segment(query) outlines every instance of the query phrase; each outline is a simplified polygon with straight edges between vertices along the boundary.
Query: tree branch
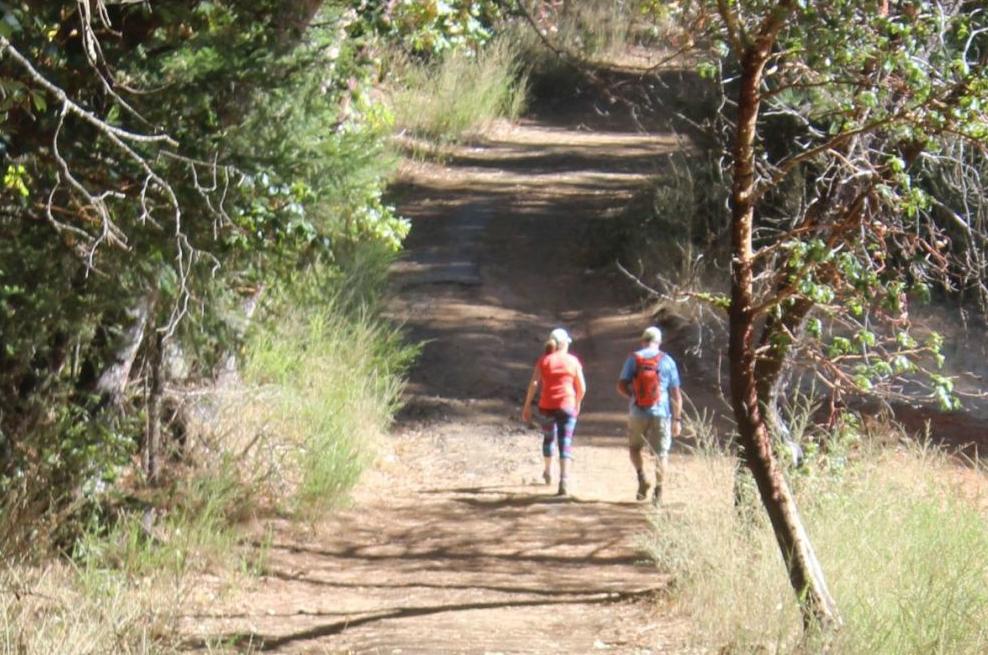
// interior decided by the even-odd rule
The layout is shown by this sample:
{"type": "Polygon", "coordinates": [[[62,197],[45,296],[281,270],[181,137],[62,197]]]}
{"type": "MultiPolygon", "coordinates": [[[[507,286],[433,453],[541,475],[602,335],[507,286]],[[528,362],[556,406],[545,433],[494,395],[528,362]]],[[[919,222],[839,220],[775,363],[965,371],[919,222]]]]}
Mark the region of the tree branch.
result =
{"type": "Polygon", "coordinates": [[[67,111],[74,114],[104,134],[126,141],[142,143],[165,143],[173,147],[178,147],[178,143],[167,134],[153,135],[147,135],[131,132],[111,125],[85,109],[69,98],[65,91],[45,78],[31,63],[27,58],[16,49],[6,37],[0,36],[0,56],[9,55],[28,75],[35,83],[53,95],[67,111]]]}

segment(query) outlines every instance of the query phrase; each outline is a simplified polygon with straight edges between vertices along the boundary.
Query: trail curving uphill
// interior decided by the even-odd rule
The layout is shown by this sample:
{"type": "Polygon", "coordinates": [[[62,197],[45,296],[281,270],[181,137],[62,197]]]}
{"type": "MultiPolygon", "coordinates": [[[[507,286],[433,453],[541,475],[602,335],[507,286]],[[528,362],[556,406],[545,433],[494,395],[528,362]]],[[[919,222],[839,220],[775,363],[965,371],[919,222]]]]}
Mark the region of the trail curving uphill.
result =
{"type": "MultiPolygon", "coordinates": [[[[594,114],[599,129],[585,130],[586,117],[574,111],[572,120],[500,126],[479,142],[456,149],[443,164],[419,163],[408,166],[400,210],[415,221],[405,257],[396,267],[393,315],[404,322],[413,338],[428,341],[409,385],[407,404],[385,454],[356,490],[354,504],[311,531],[284,525],[268,548],[266,572],[233,601],[211,604],[189,619],[196,633],[243,648],[285,653],[682,653],[686,625],[659,611],[667,581],[643,556],[639,543],[648,528],[648,506],[634,502],[635,482],[624,445],[622,403],[613,388],[622,361],[649,320],[626,283],[611,271],[586,269],[582,257],[588,220],[620,210],[677,144],[671,135],[643,134],[594,114]],[[572,349],[584,362],[590,392],[575,439],[576,464],[573,497],[559,500],[541,481],[540,435],[517,420],[530,369],[550,328],[565,325],[576,339],[572,349]]],[[[690,471],[674,453],[668,500],[673,509],[687,501],[690,471]]],[[[667,345],[676,353],[675,334],[667,345]]]]}

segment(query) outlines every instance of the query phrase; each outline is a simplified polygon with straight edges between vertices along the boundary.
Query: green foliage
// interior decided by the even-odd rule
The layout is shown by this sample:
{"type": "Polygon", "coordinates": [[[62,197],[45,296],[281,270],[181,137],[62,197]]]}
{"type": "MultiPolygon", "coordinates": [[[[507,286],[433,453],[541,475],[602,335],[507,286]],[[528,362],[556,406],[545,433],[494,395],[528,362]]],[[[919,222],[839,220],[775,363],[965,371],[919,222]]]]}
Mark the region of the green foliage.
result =
{"type": "Polygon", "coordinates": [[[202,424],[190,425],[202,447],[188,450],[196,466],[166,480],[156,489],[139,489],[140,499],[114,492],[117,501],[109,514],[94,513],[58,574],[35,575],[33,569],[12,568],[0,570],[0,584],[16,592],[3,595],[0,605],[0,649],[26,653],[75,652],[174,653],[179,635],[174,623],[193,573],[233,566],[248,575],[264,569],[265,547],[242,547],[237,523],[268,512],[290,510],[311,518],[340,502],[373,455],[396,406],[404,373],[415,353],[380,316],[378,306],[393,252],[383,244],[357,247],[334,265],[321,265],[301,273],[270,295],[246,338],[243,367],[246,378],[235,390],[218,388],[200,407],[202,424]]]}
{"type": "Polygon", "coordinates": [[[5,188],[14,192],[23,198],[27,198],[30,194],[27,184],[28,178],[25,167],[20,164],[9,164],[5,173],[3,182],[5,188]]]}
{"type": "Polygon", "coordinates": [[[439,54],[468,47],[474,48],[488,41],[493,33],[492,27],[502,14],[501,3],[490,0],[446,0],[402,1],[394,3],[383,3],[378,7],[367,8],[365,1],[359,0],[355,4],[357,10],[364,14],[364,21],[391,40],[401,42],[417,52],[439,54]]]}
{"type": "MultiPolygon", "coordinates": [[[[802,458],[798,466],[790,467],[788,474],[797,490],[808,488],[812,491],[822,478],[837,481],[847,474],[853,461],[860,458],[863,445],[866,441],[860,415],[848,412],[837,415],[829,428],[814,423],[814,417],[818,416],[821,403],[815,389],[806,394],[795,393],[785,400],[784,413],[790,439],[802,450],[802,458]]],[[[780,462],[790,459],[780,457],[780,462]]]]}
{"type": "Polygon", "coordinates": [[[155,363],[152,342],[161,334],[186,384],[209,381],[244,333],[242,303],[260,288],[273,288],[312,265],[331,271],[365,242],[396,250],[409,227],[381,197],[394,162],[385,145],[391,128],[387,112],[370,91],[379,68],[367,54],[377,31],[343,0],[287,9],[279,2],[110,3],[106,15],[116,37],[93,25],[60,2],[0,5],[8,51],[0,64],[4,208],[0,214],[0,485],[4,492],[0,515],[23,528],[17,543],[44,543],[61,538],[37,534],[44,513],[64,521],[83,508],[94,508],[134,455],[146,426],[144,380],[155,363]],[[124,363],[123,389],[105,388],[102,375],[124,363]],[[133,345],[127,343],[141,309],[146,306],[149,320],[133,345]],[[79,110],[64,111],[64,104],[38,77],[60,88],[79,110]],[[127,134],[161,134],[173,140],[131,139],[127,134]]]}
{"type": "MultiPolygon", "coordinates": [[[[878,394],[893,392],[906,380],[922,380],[928,399],[947,409],[960,405],[952,383],[944,377],[942,347],[933,341],[918,346],[910,333],[909,304],[929,301],[935,284],[951,293],[966,287],[985,299],[984,262],[976,243],[983,240],[988,224],[981,202],[970,191],[983,185],[986,110],[978,95],[988,82],[986,69],[978,63],[988,50],[987,16],[965,4],[890,4],[885,16],[876,3],[848,0],[835,3],[748,3],[742,10],[737,4],[700,1],[677,4],[670,10],[690,33],[684,38],[703,44],[698,63],[699,75],[720,80],[725,96],[736,99],[743,57],[753,52],[759,30],[777,24],[770,37],[774,56],[764,75],[754,143],[754,305],[771,316],[760,342],[773,345],[775,357],[801,359],[839,389],[878,394]]],[[[721,112],[711,132],[724,153],[732,152],[737,129],[732,112],[721,112]]]]}

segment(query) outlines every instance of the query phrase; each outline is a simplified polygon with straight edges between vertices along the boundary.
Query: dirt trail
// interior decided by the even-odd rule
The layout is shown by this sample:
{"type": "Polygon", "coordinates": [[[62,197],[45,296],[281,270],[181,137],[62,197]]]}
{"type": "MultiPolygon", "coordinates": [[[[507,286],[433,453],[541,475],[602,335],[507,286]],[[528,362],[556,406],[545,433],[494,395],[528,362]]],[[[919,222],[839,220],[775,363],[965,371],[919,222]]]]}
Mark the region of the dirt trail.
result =
{"type": "MultiPolygon", "coordinates": [[[[361,482],[352,506],[310,532],[284,525],[268,548],[267,572],[230,601],[218,601],[188,620],[197,634],[284,653],[681,653],[685,625],[656,611],[666,580],[642,555],[640,542],[647,529],[648,508],[633,501],[635,483],[623,444],[623,406],[612,387],[622,360],[648,321],[625,282],[611,272],[587,270],[582,262],[586,222],[603,213],[620,210],[676,141],[622,129],[587,131],[532,122],[497,129],[481,144],[457,149],[445,164],[412,165],[400,209],[415,222],[405,258],[396,268],[397,297],[392,313],[404,320],[413,338],[429,340],[409,386],[408,403],[380,465],[361,482]],[[565,325],[576,338],[572,350],[584,360],[590,391],[576,439],[575,493],[569,499],[557,499],[554,488],[536,484],[541,470],[540,435],[517,421],[528,375],[549,329],[565,325]]],[[[674,509],[686,499],[690,471],[675,454],[668,505],[674,509]]]]}

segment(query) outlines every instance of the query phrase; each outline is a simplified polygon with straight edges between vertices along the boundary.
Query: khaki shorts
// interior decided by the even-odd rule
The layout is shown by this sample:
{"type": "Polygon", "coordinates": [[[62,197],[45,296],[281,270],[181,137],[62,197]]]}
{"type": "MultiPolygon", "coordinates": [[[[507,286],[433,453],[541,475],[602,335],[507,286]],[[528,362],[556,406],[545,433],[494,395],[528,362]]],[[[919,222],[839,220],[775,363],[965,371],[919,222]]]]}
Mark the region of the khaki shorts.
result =
{"type": "Polygon", "coordinates": [[[671,419],[668,417],[629,415],[628,434],[629,446],[633,449],[642,449],[647,446],[656,454],[662,456],[668,455],[672,441],[671,419]]]}

